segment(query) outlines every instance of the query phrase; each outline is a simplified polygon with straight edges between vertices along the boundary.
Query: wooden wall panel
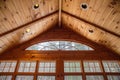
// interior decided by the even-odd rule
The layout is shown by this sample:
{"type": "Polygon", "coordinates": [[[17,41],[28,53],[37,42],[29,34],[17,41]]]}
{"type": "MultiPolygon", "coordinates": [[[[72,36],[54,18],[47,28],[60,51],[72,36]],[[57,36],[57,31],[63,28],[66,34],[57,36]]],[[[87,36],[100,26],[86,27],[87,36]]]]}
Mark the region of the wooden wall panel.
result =
{"type": "Polygon", "coordinates": [[[4,52],[6,49],[7,51],[7,49],[19,44],[27,41],[35,37],[43,32],[56,25],[58,21],[58,13],[59,12],[55,13],[49,16],[39,20],[28,25],[26,25],[26,26],[12,32],[1,37],[0,38],[0,53],[4,52]]]}
{"type": "Polygon", "coordinates": [[[62,11],[66,12],[75,16],[79,18],[83,19],[87,21],[95,24],[102,28],[107,30],[115,34],[120,36],[120,0],[62,0],[62,11]],[[83,3],[87,3],[88,5],[88,9],[85,10],[80,7],[82,6],[79,6],[83,3]]]}
{"type": "Polygon", "coordinates": [[[17,28],[32,21],[40,18],[54,12],[58,11],[58,0],[0,0],[0,34],[2,34],[17,28]],[[39,8],[35,9],[34,10],[34,6],[35,4],[39,4],[39,8]]]}
{"type": "Polygon", "coordinates": [[[111,34],[100,29],[94,26],[84,22],[84,21],[81,20],[69,15],[65,13],[62,13],[62,21],[63,25],[68,26],[66,27],[70,28],[78,33],[91,40],[99,44],[100,44],[104,45],[113,50],[120,55],[120,46],[119,48],[120,42],[120,38],[115,36],[116,35],[111,34]]]}
{"type": "Polygon", "coordinates": [[[12,49],[10,49],[10,52],[8,51],[9,52],[4,52],[6,53],[10,54],[8,53],[18,52],[20,52],[27,51],[25,49],[35,44],[36,44],[49,41],[54,41],[59,40],[57,41],[61,40],[70,41],[79,43],[84,44],[93,48],[95,52],[96,51],[106,52],[109,51],[109,52],[111,51],[102,46],[93,42],[92,41],[85,38],[86,37],[81,36],[78,34],[75,33],[77,32],[72,32],[74,31],[67,29],[69,28],[60,28],[56,26],[52,28],[46,32],[40,35],[25,43],[18,46],[19,47],[15,47],[12,49]]]}
{"type": "Polygon", "coordinates": [[[90,51],[39,51],[31,50],[29,51],[23,51],[18,53],[16,52],[1,54],[0,59],[1,60],[45,60],[43,59],[47,60],[51,60],[49,59],[54,60],[54,59],[57,60],[55,59],[60,60],[58,59],[65,60],[120,60],[120,56],[110,53],[104,52],[100,51],[102,52],[90,51]],[[9,55],[10,54],[12,55],[9,55]]]}

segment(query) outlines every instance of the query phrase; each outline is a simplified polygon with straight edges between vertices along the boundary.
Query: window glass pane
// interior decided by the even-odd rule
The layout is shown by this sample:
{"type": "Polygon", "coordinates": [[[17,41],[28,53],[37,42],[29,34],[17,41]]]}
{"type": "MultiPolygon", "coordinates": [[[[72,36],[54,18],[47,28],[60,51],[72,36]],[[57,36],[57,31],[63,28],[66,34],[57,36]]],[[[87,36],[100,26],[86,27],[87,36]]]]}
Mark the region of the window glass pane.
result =
{"type": "Polygon", "coordinates": [[[103,63],[103,67],[104,65],[105,72],[120,72],[120,63],[117,61],[102,61],[103,63]]]}
{"type": "Polygon", "coordinates": [[[36,62],[34,61],[21,61],[20,63],[18,72],[35,72],[36,64],[36,62]]]}
{"type": "Polygon", "coordinates": [[[103,76],[101,75],[87,75],[86,78],[86,80],[104,80],[103,76]]]}
{"type": "Polygon", "coordinates": [[[84,71],[87,72],[102,72],[100,64],[98,61],[85,61],[83,62],[84,66],[84,71]]]}
{"type": "Polygon", "coordinates": [[[107,76],[108,80],[120,80],[120,76],[114,75],[109,75],[107,76]]]}
{"type": "Polygon", "coordinates": [[[27,50],[94,50],[92,48],[86,45],[74,42],[68,41],[49,41],[47,42],[39,43],[31,46],[26,49],[27,50]]]}
{"type": "Polygon", "coordinates": [[[17,61],[0,61],[0,72],[14,72],[16,67],[17,61]]]}
{"type": "Polygon", "coordinates": [[[39,76],[38,75],[37,80],[55,80],[55,76],[39,76]]]}
{"type": "Polygon", "coordinates": [[[64,72],[81,72],[81,66],[80,61],[64,61],[64,72]]]}
{"type": "Polygon", "coordinates": [[[51,73],[52,71],[52,73],[55,72],[56,68],[56,63],[53,61],[46,61],[44,62],[40,61],[39,64],[39,72],[46,72],[44,73],[49,72],[51,73]]]}
{"type": "Polygon", "coordinates": [[[82,76],[66,76],[65,75],[64,80],[82,80],[82,76]]]}
{"type": "Polygon", "coordinates": [[[17,78],[14,80],[33,80],[35,78],[32,76],[23,75],[19,75],[15,77],[17,78]]]}
{"type": "Polygon", "coordinates": [[[12,76],[10,75],[0,75],[0,80],[12,80],[12,76]]]}

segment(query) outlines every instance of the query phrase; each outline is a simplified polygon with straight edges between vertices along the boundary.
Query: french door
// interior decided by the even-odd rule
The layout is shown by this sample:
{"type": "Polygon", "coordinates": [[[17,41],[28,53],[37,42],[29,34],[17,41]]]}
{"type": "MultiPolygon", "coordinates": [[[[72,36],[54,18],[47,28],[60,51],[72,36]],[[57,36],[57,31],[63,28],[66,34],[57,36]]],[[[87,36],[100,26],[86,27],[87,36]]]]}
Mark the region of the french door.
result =
{"type": "Polygon", "coordinates": [[[1,60],[0,63],[0,80],[120,80],[120,61],[118,60],[89,60],[73,59],[69,59],[68,57],[63,59],[63,58],[58,57],[53,59],[52,58],[50,59],[44,58],[46,59],[28,60],[23,59],[19,60],[1,60]]]}
{"type": "Polygon", "coordinates": [[[58,60],[45,60],[39,61],[37,69],[39,70],[37,70],[37,74],[36,77],[37,75],[37,80],[84,80],[82,74],[83,76],[82,71],[83,73],[82,68],[81,61],[79,60],[64,60],[58,59],[60,60],[56,59],[58,60]]]}

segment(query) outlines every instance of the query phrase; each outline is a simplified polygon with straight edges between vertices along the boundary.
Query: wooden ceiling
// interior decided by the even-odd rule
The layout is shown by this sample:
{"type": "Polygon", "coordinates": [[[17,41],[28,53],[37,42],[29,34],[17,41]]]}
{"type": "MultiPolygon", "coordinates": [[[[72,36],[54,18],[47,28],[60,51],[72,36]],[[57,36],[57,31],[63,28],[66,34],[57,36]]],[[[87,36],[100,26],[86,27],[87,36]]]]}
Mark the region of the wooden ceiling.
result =
{"type": "Polygon", "coordinates": [[[56,11],[58,11],[58,0],[0,0],[0,34],[2,34],[14,29],[15,29],[24,25],[30,22],[40,18],[47,15],[52,13],[56,11]],[[34,5],[36,4],[39,4],[39,8],[38,9],[34,9],[34,5]]]}
{"type": "Polygon", "coordinates": [[[120,0],[63,0],[62,9],[62,10],[75,16],[88,22],[97,25],[95,26],[99,26],[99,27],[112,33],[120,36],[120,0]],[[84,10],[84,9],[81,8],[81,4],[83,3],[86,3],[88,6],[88,8],[84,10]]]}
{"type": "Polygon", "coordinates": [[[62,23],[73,30],[89,39],[97,43],[104,45],[113,50],[119,54],[120,54],[120,0],[63,0],[62,5],[62,12],[63,10],[62,17],[62,23]],[[82,8],[81,4],[87,4],[87,9],[82,8]]]}
{"type": "Polygon", "coordinates": [[[14,46],[29,40],[35,37],[41,33],[45,31],[51,27],[56,25],[58,22],[58,0],[0,0],[0,36],[0,53],[4,52],[6,50],[14,46]],[[39,8],[35,9],[34,6],[34,5],[39,4],[39,8]]]}
{"type": "Polygon", "coordinates": [[[2,53],[8,49],[14,46],[16,46],[29,40],[33,38],[52,27],[61,22],[63,27],[64,26],[65,26],[91,40],[99,44],[101,44],[109,48],[119,54],[120,54],[120,6],[120,0],[0,0],[0,53],[2,53]],[[35,9],[34,7],[37,3],[39,6],[39,7],[35,9]],[[82,6],[82,4],[87,4],[87,9],[84,9],[82,8],[86,8],[86,6],[82,6]],[[60,20],[62,21],[57,21],[60,20]],[[62,15],[61,13],[62,11],[62,15]]]}

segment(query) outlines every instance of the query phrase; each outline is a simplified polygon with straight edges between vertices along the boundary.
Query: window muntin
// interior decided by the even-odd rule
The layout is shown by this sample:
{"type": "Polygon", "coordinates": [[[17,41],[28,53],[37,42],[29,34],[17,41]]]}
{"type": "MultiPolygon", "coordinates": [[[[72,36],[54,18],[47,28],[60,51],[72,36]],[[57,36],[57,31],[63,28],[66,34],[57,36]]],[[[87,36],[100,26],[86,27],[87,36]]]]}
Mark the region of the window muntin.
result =
{"type": "Polygon", "coordinates": [[[105,72],[119,72],[120,74],[120,62],[118,61],[102,61],[104,68],[105,72]]]}
{"type": "Polygon", "coordinates": [[[34,61],[21,61],[19,67],[18,72],[35,72],[36,66],[36,62],[34,61]]]}
{"type": "MultiPolygon", "coordinates": [[[[89,68],[89,71],[88,72],[97,72],[97,70],[100,70],[102,72],[102,70],[101,66],[102,64],[104,68],[104,69],[108,68],[107,70],[111,71],[108,73],[107,72],[105,73],[108,79],[109,80],[120,80],[120,76],[117,74],[119,73],[116,73],[119,71],[120,67],[120,62],[118,61],[110,61],[112,60],[108,61],[109,60],[105,61],[107,60],[102,61],[102,63],[101,65],[100,62],[96,60],[91,61],[93,60],[84,60],[83,63],[83,67],[85,71],[85,68],[89,68]],[[85,67],[85,65],[88,65],[88,67],[85,67]],[[115,73],[113,73],[111,72],[115,72],[115,73]],[[114,71],[118,71],[116,72],[114,71]],[[113,74],[110,74],[111,73],[113,74]]],[[[68,75],[69,74],[68,73],[77,73],[83,74],[79,72],[83,72],[82,71],[81,61],[69,60],[65,60],[64,63],[64,72],[67,73],[67,74],[67,75],[64,76],[68,76],[68,77],[64,77],[64,79],[72,80],[73,78],[77,79],[79,78],[79,80],[82,80],[79,77],[77,78],[75,74],[74,75],[70,74],[72,75],[68,75]],[[74,77],[70,77],[71,76],[72,76],[74,77]]],[[[39,62],[38,66],[38,72],[42,72],[39,74],[44,73],[52,73],[56,72],[56,61],[39,61],[38,64],[39,62]],[[42,71],[39,71],[40,70],[40,66],[42,71]]],[[[19,67],[21,63],[24,63],[24,67],[22,64],[23,72],[31,72],[33,72],[31,71],[35,72],[36,66],[36,62],[37,61],[20,61],[20,64],[18,65],[19,67]],[[31,69],[31,65],[34,65],[34,69],[31,69]],[[31,63],[35,63],[35,64],[33,64],[31,63]],[[28,64],[25,63],[30,63],[28,64]]],[[[6,67],[7,64],[7,68],[9,68],[9,69],[7,69],[5,70],[8,70],[8,72],[11,70],[11,71],[15,70],[17,62],[18,61],[0,61],[0,70],[3,71],[4,71],[2,67],[1,69],[1,66],[4,66],[5,69],[6,67]],[[10,68],[12,67],[14,66],[14,69],[11,69],[10,68]]],[[[90,76],[88,73],[86,76],[86,80],[104,80],[103,76],[100,74],[104,74],[103,73],[97,74],[97,75],[90,73],[90,76]]],[[[12,79],[12,75],[10,75],[14,73],[7,74],[7,76],[4,72],[4,75],[0,75],[0,80],[2,79],[5,80],[10,80],[12,79]]],[[[55,76],[42,76],[40,74],[38,78],[37,76],[37,80],[45,79],[46,80],[48,79],[53,80],[55,79],[55,76]]],[[[25,77],[23,76],[29,76],[30,74],[27,75],[27,73],[24,74],[24,73],[22,73],[23,77],[16,79],[17,80],[21,79],[25,80],[29,79],[28,80],[30,79],[26,77],[26,79],[22,78],[25,77]]],[[[20,66],[19,68],[18,66],[18,72],[19,70],[20,66]]],[[[80,75],[77,74],[78,77],[80,75]]],[[[16,73],[19,74],[19,72],[16,73]]],[[[21,76],[20,74],[19,76],[21,76]]]]}
{"type": "Polygon", "coordinates": [[[0,80],[12,80],[12,76],[10,75],[0,75],[0,80]]]}
{"type": "Polygon", "coordinates": [[[82,80],[82,76],[80,74],[79,76],[75,75],[74,76],[72,75],[68,76],[64,76],[64,80],[82,80]]]}
{"type": "Polygon", "coordinates": [[[16,67],[17,61],[0,61],[0,72],[14,72],[16,67]]]}
{"type": "Polygon", "coordinates": [[[47,41],[49,42],[44,42],[33,45],[27,48],[26,50],[94,50],[92,48],[86,45],[74,42],[68,41],[47,41]]]}
{"type": "Polygon", "coordinates": [[[16,79],[14,80],[34,80],[34,77],[30,75],[20,75],[16,76],[16,79]]]}
{"type": "Polygon", "coordinates": [[[102,69],[100,64],[99,61],[84,61],[83,63],[84,67],[84,71],[87,72],[102,72],[102,69]]]}
{"type": "Polygon", "coordinates": [[[55,76],[39,76],[38,75],[37,80],[55,80],[55,76]]]}
{"type": "Polygon", "coordinates": [[[39,72],[49,73],[53,73],[56,72],[56,62],[54,61],[40,61],[39,64],[39,72]]]}
{"type": "Polygon", "coordinates": [[[104,80],[104,77],[101,75],[86,75],[86,80],[104,80]]]}
{"type": "Polygon", "coordinates": [[[120,75],[109,75],[107,76],[108,80],[120,80],[120,75]]]}
{"type": "Polygon", "coordinates": [[[64,61],[64,72],[83,72],[81,70],[81,66],[80,61],[64,61]]]}

